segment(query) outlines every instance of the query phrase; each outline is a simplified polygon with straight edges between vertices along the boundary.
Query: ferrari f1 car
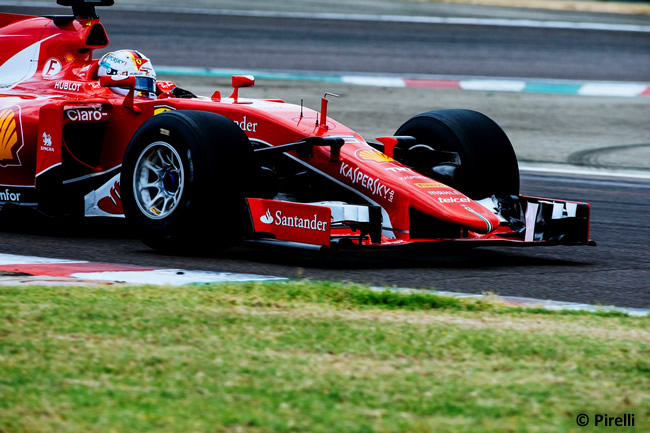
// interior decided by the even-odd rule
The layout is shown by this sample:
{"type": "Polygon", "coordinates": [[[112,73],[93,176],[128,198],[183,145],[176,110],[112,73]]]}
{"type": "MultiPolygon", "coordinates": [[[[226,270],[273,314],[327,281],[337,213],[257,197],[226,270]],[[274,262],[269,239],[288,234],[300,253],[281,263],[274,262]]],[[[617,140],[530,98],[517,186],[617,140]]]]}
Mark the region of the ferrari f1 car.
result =
{"type": "Polygon", "coordinates": [[[519,195],[519,168],[511,143],[502,129],[485,115],[470,110],[441,110],[416,115],[398,128],[395,134],[369,142],[327,114],[327,93],[318,112],[279,100],[252,100],[241,97],[240,90],[255,84],[252,76],[232,76],[233,93],[227,98],[216,91],[209,97],[196,96],[171,82],[151,81],[149,60],[134,51],[129,59],[117,57],[94,61],[93,50],[107,47],[107,35],[94,7],[112,5],[114,0],[57,0],[58,4],[72,7],[72,15],[40,17],[0,13],[0,205],[31,207],[47,215],[126,218],[150,247],[171,251],[181,248],[223,247],[243,239],[322,247],[374,247],[421,244],[514,245],[584,245],[589,243],[589,204],[519,195]],[[108,61],[133,67],[138,73],[121,72],[108,61]]]}

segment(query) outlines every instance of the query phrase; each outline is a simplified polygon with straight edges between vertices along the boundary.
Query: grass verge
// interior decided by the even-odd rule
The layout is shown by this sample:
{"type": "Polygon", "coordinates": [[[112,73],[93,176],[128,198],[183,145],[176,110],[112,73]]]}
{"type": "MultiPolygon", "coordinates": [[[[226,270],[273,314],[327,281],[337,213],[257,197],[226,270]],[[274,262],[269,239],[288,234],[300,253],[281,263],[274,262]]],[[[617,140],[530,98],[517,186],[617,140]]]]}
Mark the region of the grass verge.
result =
{"type": "Polygon", "coordinates": [[[303,431],[308,432],[510,432],[631,431],[609,427],[577,427],[577,414],[614,416],[633,412],[637,431],[650,431],[650,319],[613,314],[562,314],[514,309],[494,301],[374,292],[362,287],[323,283],[292,282],[181,287],[0,287],[0,432],[263,432],[303,431]]]}

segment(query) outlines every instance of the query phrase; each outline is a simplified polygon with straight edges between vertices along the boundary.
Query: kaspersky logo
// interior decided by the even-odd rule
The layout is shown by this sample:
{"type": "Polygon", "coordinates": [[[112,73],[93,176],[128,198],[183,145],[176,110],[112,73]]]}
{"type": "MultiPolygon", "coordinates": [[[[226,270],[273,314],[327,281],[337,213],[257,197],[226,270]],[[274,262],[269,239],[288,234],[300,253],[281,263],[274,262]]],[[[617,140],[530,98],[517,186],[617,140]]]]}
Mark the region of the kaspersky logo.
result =
{"type": "Polygon", "coordinates": [[[20,108],[16,106],[4,109],[0,109],[0,167],[15,166],[20,166],[21,163],[18,157],[18,151],[23,147],[22,128],[20,116],[20,108]]]}
{"type": "Polygon", "coordinates": [[[313,219],[309,218],[302,218],[295,216],[284,216],[280,210],[275,211],[275,218],[271,215],[270,209],[267,209],[266,213],[260,217],[260,221],[265,224],[273,224],[279,226],[300,228],[309,230],[326,231],[327,229],[327,222],[319,221],[317,216],[315,213],[313,219]]]}

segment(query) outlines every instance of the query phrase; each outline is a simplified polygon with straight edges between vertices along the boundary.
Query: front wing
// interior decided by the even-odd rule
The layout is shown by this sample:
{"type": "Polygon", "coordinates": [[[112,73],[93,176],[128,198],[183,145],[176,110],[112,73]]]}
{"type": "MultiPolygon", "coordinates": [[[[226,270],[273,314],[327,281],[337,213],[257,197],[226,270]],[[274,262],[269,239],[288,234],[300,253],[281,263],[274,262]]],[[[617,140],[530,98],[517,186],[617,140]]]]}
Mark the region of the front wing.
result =
{"type": "Polygon", "coordinates": [[[387,235],[387,228],[382,226],[382,214],[379,206],[354,205],[337,202],[302,203],[252,198],[246,199],[252,228],[249,239],[300,246],[326,248],[361,247],[384,247],[391,246],[464,244],[478,246],[502,245],[508,246],[557,245],[596,245],[589,238],[590,209],[589,204],[524,196],[518,196],[517,214],[501,212],[498,200],[494,197],[478,201],[498,216],[502,224],[490,234],[479,234],[459,226],[455,236],[434,238],[411,237],[409,232],[400,231],[392,236],[387,235]]]}

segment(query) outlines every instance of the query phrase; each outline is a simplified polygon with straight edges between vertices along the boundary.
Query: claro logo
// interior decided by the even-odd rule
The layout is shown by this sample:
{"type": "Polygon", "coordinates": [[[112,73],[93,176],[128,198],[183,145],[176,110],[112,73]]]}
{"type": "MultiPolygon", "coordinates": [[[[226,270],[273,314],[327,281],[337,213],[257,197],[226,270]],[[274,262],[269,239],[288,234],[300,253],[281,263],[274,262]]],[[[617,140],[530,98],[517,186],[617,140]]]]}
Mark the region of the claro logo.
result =
{"type": "Polygon", "coordinates": [[[72,109],[66,111],[66,115],[69,120],[73,122],[96,122],[100,121],[109,114],[104,112],[100,109],[72,109]]]}
{"type": "Polygon", "coordinates": [[[302,218],[295,216],[284,216],[280,210],[275,212],[275,219],[272,215],[270,209],[267,209],[266,213],[260,217],[260,221],[265,224],[272,224],[284,227],[292,227],[310,230],[325,231],[327,230],[327,222],[323,221],[319,221],[317,216],[315,213],[313,219],[309,218],[302,218]]]}

